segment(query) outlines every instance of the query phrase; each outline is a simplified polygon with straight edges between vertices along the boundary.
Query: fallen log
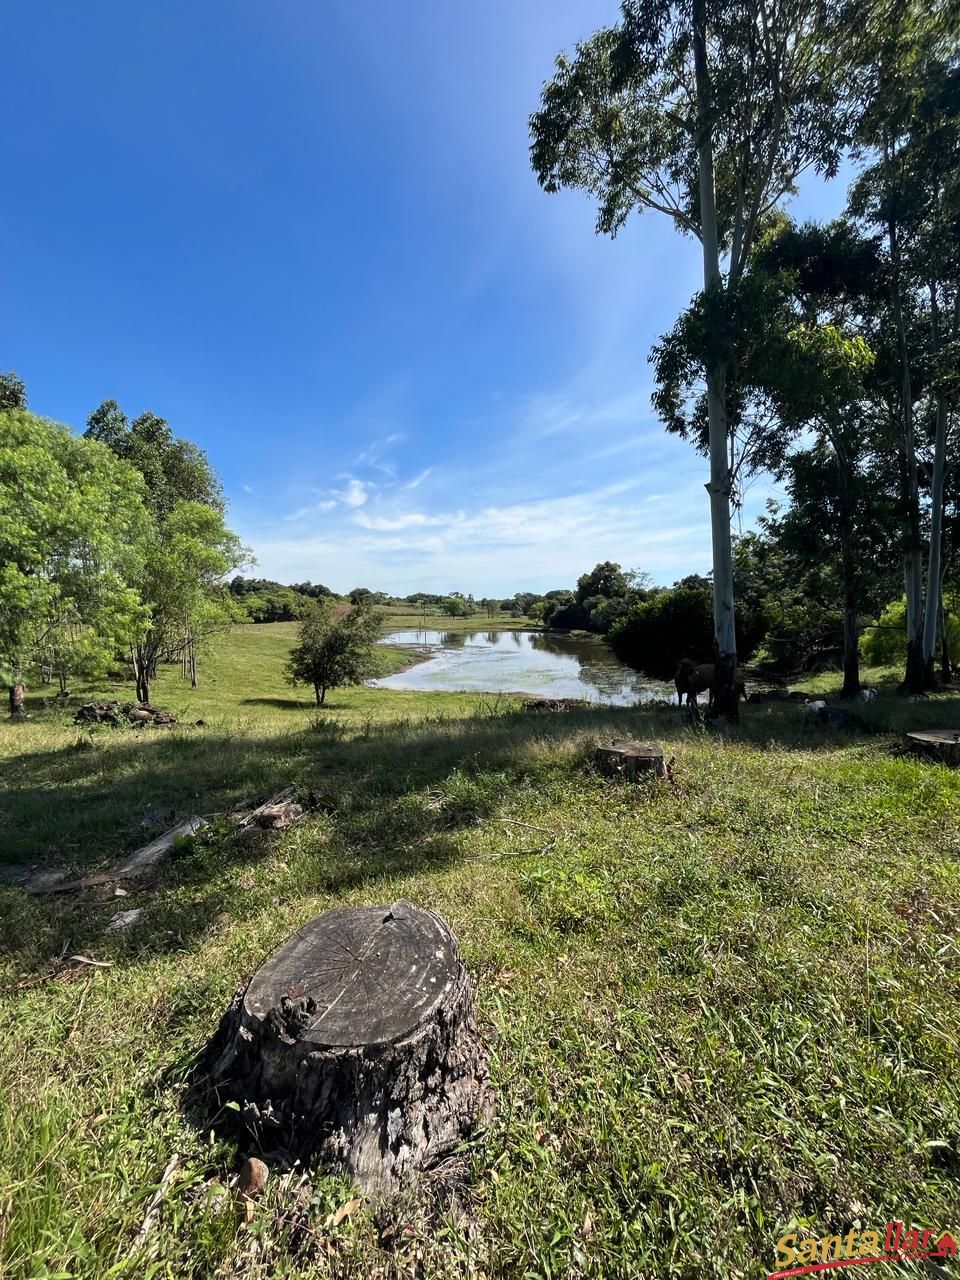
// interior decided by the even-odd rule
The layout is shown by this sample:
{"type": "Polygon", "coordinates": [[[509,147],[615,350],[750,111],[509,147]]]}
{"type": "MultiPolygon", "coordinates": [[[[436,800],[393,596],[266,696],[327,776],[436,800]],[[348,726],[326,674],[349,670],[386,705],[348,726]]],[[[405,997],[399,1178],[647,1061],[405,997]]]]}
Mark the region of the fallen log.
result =
{"type": "Polygon", "coordinates": [[[492,1112],[486,1054],[474,1022],[470,984],[451,929],[439,916],[400,900],[392,905],[326,911],[299,930],[237,992],[206,1052],[204,1064],[221,1102],[237,1103],[246,1129],[262,1141],[266,1135],[305,1156],[315,1156],[329,1169],[350,1174],[367,1196],[388,1195],[413,1182],[425,1170],[449,1158],[492,1112]]]}
{"type": "Polygon", "coordinates": [[[173,713],[164,711],[145,703],[126,703],[121,707],[117,701],[93,701],[78,708],[74,716],[74,722],[79,724],[94,723],[104,723],[116,726],[121,722],[121,716],[134,725],[152,724],[160,726],[176,725],[177,718],[173,713]]]}
{"type": "MultiPolygon", "coordinates": [[[[139,876],[154,866],[178,838],[191,836],[207,824],[200,815],[193,815],[130,854],[110,871],[68,880],[65,873],[54,869],[33,867],[24,874],[6,877],[13,883],[20,884],[30,895],[39,895],[77,891],[139,876]]],[[[291,800],[294,790],[293,786],[287,786],[270,799],[245,816],[238,825],[238,831],[243,832],[255,824],[259,829],[280,829],[297,820],[306,810],[291,800]]],[[[144,819],[142,825],[163,812],[155,811],[144,819]]]]}
{"type": "Polygon", "coordinates": [[[176,839],[191,836],[201,829],[206,824],[198,814],[186,819],[148,844],[135,851],[120,863],[113,873],[114,878],[121,879],[135,878],[156,864],[163,855],[172,845],[176,839]]]}
{"type": "Polygon", "coordinates": [[[196,815],[186,819],[148,844],[136,850],[110,871],[67,881],[64,873],[48,872],[37,875],[23,886],[29,894],[34,895],[68,892],[109,883],[119,880],[136,878],[154,866],[169,849],[177,838],[186,837],[194,834],[207,824],[200,816],[196,815]]]}
{"type": "Polygon", "coordinates": [[[119,724],[119,705],[116,701],[110,702],[96,701],[85,704],[78,708],[74,716],[74,723],[80,724],[89,723],[104,723],[115,725],[119,724]]]}
{"type": "Polygon", "coordinates": [[[294,822],[303,815],[304,811],[302,805],[289,800],[284,802],[264,807],[260,812],[256,820],[258,826],[265,830],[277,830],[282,829],[294,822]]]}

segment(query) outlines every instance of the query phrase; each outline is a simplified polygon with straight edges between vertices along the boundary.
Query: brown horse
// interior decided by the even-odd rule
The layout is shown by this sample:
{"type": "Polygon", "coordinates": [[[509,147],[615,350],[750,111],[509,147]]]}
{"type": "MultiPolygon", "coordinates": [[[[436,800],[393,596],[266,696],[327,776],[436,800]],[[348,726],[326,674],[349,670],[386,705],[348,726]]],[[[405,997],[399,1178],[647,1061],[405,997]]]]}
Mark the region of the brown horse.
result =
{"type": "MultiPolygon", "coordinates": [[[[709,692],[708,708],[713,705],[714,695],[713,684],[715,676],[715,665],[711,663],[698,664],[685,657],[679,663],[675,677],[675,683],[678,694],[678,704],[682,706],[684,693],[686,694],[688,706],[698,706],[698,694],[705,691],[709,692]]],[[[745,698],[745,686],[743,680],[739,678],[735,681],[739,697],[745,698]]]]}
{"type": "Polygon", "coordinates": [[[682,706],[685,694],[688,706],[698,706],[698,693],[709,691],[709,704],[712,705],[713,696],[712,687],[715,671],[714,664],[697,664],[687,657],[680,661],[675,676],[675,684],[678,695],[678,705],[682,706]]]}

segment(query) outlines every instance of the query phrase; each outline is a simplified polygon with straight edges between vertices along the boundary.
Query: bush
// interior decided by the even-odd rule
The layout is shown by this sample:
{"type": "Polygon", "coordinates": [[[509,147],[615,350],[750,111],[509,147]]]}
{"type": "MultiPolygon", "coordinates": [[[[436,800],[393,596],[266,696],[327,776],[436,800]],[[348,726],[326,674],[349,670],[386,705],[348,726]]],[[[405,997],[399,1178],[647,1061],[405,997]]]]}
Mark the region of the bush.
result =
{"type": "Polygon", "coordinates": [[[633,606],[626,615],[617,622],[610,633],[610,643],[618,657],[632,667],[654,677],[666,679],[673,675],[680,659],[686,656],[698,661],[711,661],[713,648],[712,592],[707,588],[683,587],[661,591],[633,606]]]}
{"type": "MultiPolygon", "coordinates": [[[[879,626],[866,629],[861,636],[860,651],[864,662],[871,666],[902,666],[906,660],[906,599],[902,598],[887,605],[879,617],[879,626]]],[[[960,597],[945,591],[944,601],[948,646],[951,655],[956,655],[960,650],[960,597]]]]}
{"type": "Polygon", "coordinates": [[[475,611],[473,603],[462,596],[455,595],[442,599],[440,607],[442,612],[448,617],[471,617],[475,611]]]}
{"type": "Polygon", "coordinates": [[[373,611],[366,598],[352,608],[334,605],[327,597],[313,600],[300,628],[298,645],[292,650],[285,671],[288,682],[293,685],[305,684],[314,687],[317,705],[324,705],[326,690],[346,685],[358,684],[376,674],[378,669],[377,655],[374,647],[379,636],[383,618],[381,613],[373,611]]]}

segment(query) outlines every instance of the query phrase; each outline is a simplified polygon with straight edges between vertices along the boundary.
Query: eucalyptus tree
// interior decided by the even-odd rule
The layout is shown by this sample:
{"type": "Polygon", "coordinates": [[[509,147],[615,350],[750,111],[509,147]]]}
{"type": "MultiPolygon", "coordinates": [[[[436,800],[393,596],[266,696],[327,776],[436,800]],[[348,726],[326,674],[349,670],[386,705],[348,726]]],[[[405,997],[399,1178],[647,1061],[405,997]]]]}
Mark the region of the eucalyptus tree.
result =
{"type": "Polygon", "coordinates": [[[27,409],[27,400],[25,383],[14,371],[0,372],[0,412],[17,409],[27,409]]]}
{"type": "MultiPolygon", "coordinates": [[[[798,228],[785,221],[764,237],[750,265],[754,276],[782,305],[766,307],[756,339],[765,354],[756,369],[789,444],[776,470],[786,481],[793,508],[780,522],[782,535],[805,548],[811,560],[836,563],[843,623],[843,695],[850,698],[859,692],[859,630],[866,587],[885,580],[893,516],[884,443],[885,386],[875,375],[876,355],[870,343],[876,332],[871,303],[877,267],[876,246],[858,236],[852,225],[842,220],[825,227],[811,224],[798,228]]],[[[756,372],[748,367],[743,376],[749,382],[756,372]]]]}
{"type": "Polygon", "coordinates": [[[957,366],[960,353],[960,67],[939,61],[928,68],[924,91],[906,160],[916,176],[921,202],[915,216],[920,223],[915,268],[918,277],[924,280],[929,321],[929,403],[933,425],[932,458],[930,473],[930,523],[921,646],[925,686],[934,684],[934,658],[941,605],[945,489],[948,472],[954,464],[947,456],[949,419],[955,415],[960,389],[960,371],[957,366]]]}
{"type": "Polygon", "coordinates": [[[713,341],[702,368],[708,425],[716,667],[715,706],[726,714],[737,715],[736,650],[730,521],[733,481],[729,457],[733,302],[764,220],[794,188],[798,176],[810,167],[832,176],[838,167],[844,136],[841,85],[844,41],[852,39],[838,0],[624,0],[620,25],[599,32],[578,46],[572,59],[561,55],[531,123],[533,169],[547,192],[575,186],[597,197],[597,231],[614,236],[635,210],[655,210],[669,217],[677,229],[701,242],[705,304],[713,341]]]}
{"type": "Polygon", "coordinates": [[[176,438],[166,420],[148,410],[130,421],[115,400],[106,400],[89,415],[85,437],[103,442],[118,456],[131,463],[144,476],[148,503],[161,523],[180,501],[199,502],[223,513],[225,507],[220,482],[202,450],[188,440],[176,438]]]}
{"type": "Polygon", "coordinates": [[[860,70],[862,104],[857,125],[857,142],[864,166],[851,194],[851,209],[881,242],[889,322],[896,336],[901,514],[907,635],[906,688],[918,692],[933,683],[933,662],[940,609],[944,489],[951,465],[947,457],[949,421],[956,405],[955,372],[960,322],[960,82],[958,6],[954,2],[926,4],[897,0],[883,26],[873,30],[874,55],[860,70]],[[925,581],[921,454],[926,444],[931,448],[929,533],[925,581]]]}

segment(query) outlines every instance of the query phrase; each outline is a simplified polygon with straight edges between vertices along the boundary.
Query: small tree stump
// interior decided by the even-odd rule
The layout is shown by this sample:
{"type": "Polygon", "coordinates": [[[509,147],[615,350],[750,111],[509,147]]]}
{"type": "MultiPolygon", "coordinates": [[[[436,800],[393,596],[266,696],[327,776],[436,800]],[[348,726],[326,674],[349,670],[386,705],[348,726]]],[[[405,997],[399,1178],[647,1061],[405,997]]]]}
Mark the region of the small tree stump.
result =
{"type": "Polygon", "coordinates": [[[594,763],[600,773],[606,776],[617,777],[634,782],[651,773],[660,778],[666,778],[667,772],[662,748],[657,743],[634,741],[618,741],[611,744],[597,747],[594,753],[594,763]]]}
{"type": "Polygon", "coordinates": [[[331,1169],[350,1173],[367,1196],[389,1195],[450,1155],[493,1111],[486,1057],[473,1019],[471,990],[453,933],[439,916],[401,901],[386,907],[347,908],[325,912],[296,933],[238,991],[207,1051],[207,1067],[221,1097],[237,1101],[248,1127],[262,1140],[271,1127],[290,1149],[317,1157],[331,1169]]]}
{"type": "Polygon", "coordinates": [[[907,748],[912,752],[955,767],[960,765],[960,730],[937,729],[907,732],[906,737],[907,748]]]}

